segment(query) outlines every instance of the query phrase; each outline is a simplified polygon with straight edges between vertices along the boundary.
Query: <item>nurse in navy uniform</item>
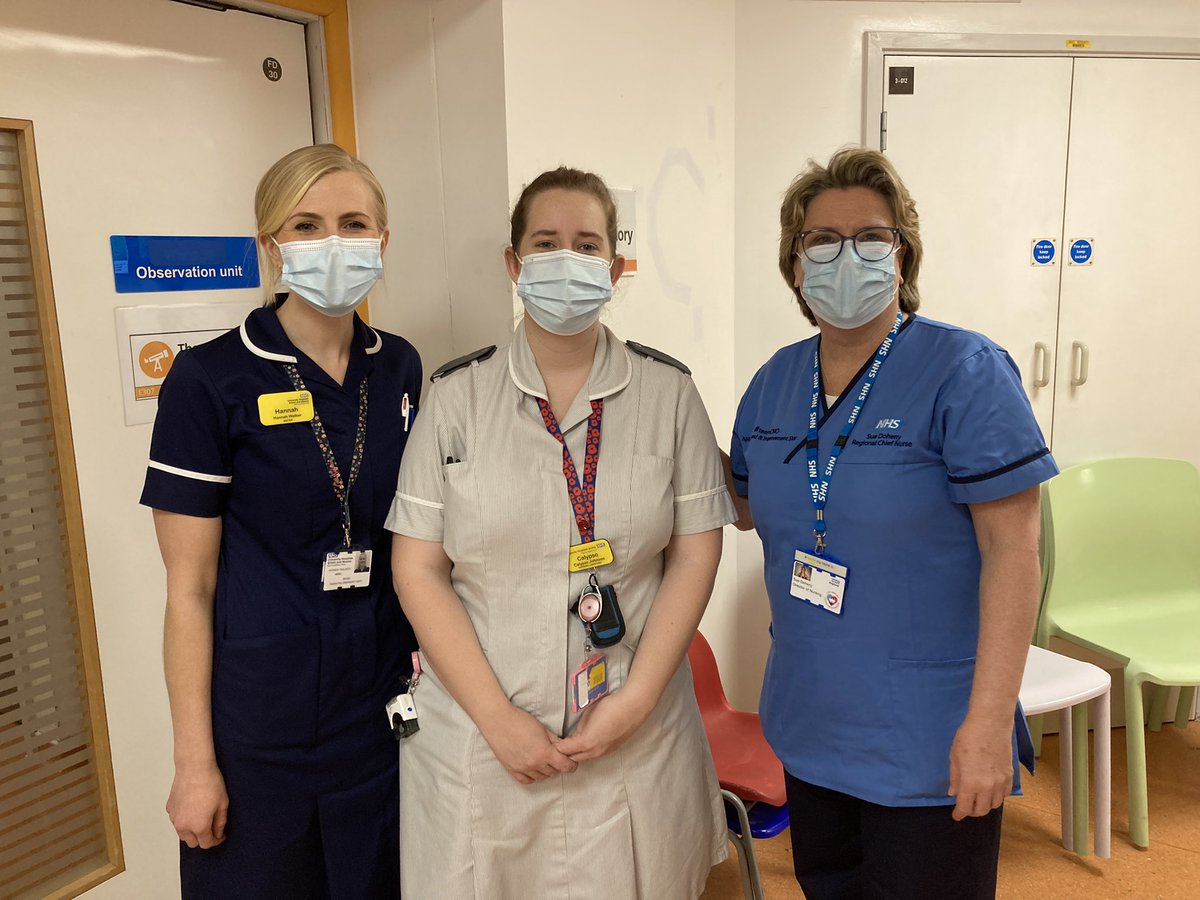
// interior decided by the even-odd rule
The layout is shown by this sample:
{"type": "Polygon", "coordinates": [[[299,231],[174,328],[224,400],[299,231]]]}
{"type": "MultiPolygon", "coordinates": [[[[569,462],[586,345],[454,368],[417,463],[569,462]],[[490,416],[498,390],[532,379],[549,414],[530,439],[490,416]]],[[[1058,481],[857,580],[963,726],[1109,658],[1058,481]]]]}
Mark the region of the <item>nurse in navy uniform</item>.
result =
{"type": "Polygon", "coordinates": [[[297,149],[277,162],[258,185],[255,201],[261,260],[270,298],[234,331],[179,354],[162,387],[142,502],[151,508],[167,575],[164,660],[173,723],[175,775],[166,809],[180,838],[182,895],[186,898],[385,898],[399,895],[397,748],[383,708],[405,686],[416,641],[397,603],[388,569],[391,537],[383,527],[419,399],[422,366],[409,342],[369,327],[354,312],[380,276],[388,236],[386,204],[380,184],[366,166],[332,144],[297,149]]]}

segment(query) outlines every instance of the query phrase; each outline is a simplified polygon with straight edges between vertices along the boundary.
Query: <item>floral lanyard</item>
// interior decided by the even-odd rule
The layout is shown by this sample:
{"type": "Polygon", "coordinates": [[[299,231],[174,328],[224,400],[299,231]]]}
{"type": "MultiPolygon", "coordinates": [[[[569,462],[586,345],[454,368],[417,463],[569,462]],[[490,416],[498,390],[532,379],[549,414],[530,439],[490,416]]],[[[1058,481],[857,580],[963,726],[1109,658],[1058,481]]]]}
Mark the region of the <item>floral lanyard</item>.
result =
{"type": "Polygon", "coordinates": [[[584,468],[582,483],[555,416],[546,400],[537,398],[538,404],[546,429],[563,447],[563,471],[581,540],[586,544],[594,539],[595,523],[595,492],[603,408],[603,399],[590,401],[592,412],[588,420],[584,468]]]}
{"type": "MultiPolygon", "coordinates": [[[[341,507],[344,542],[343,549],[351,549],[351,524],[349,504],[349,497],[357,478],[364,454],[368,400],[368,378],[364,375],[359,384],[358,413],[354,445],[348,478],[344,482],[323,423],[314,409],[311,426],[331,480],[335,496],[341,507]]],[[[296,391],[308,391],[295,364],[289,363],[284,366],[296,391]]]]}

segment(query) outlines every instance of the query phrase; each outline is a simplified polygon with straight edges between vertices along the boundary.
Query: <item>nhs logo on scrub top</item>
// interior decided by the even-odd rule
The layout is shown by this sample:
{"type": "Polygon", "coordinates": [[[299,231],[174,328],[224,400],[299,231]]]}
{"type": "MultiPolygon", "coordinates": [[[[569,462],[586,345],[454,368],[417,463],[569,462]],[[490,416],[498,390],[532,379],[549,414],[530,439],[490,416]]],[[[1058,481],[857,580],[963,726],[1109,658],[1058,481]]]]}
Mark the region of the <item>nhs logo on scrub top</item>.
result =
{"type": "Polygon", "coordinates": [[[891,418],[885,418],[879,420],[874,428],[878,429],[897,430],[901,428],[903,423],[901,419],[891,418]]]}

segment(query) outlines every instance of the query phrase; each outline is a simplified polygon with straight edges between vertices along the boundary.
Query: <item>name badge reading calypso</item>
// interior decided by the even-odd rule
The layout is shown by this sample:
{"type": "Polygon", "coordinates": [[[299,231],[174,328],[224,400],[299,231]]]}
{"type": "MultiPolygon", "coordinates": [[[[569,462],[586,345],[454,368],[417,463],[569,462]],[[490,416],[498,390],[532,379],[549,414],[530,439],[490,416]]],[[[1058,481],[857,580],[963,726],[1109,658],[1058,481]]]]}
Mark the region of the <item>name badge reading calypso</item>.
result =
{"type": "Polygon", "coordinates": [[[572,546],[569,551],[569,572],[579,572],[611,564],[615,559],[609,542],[604,539],[596,540],[572,546]]]}

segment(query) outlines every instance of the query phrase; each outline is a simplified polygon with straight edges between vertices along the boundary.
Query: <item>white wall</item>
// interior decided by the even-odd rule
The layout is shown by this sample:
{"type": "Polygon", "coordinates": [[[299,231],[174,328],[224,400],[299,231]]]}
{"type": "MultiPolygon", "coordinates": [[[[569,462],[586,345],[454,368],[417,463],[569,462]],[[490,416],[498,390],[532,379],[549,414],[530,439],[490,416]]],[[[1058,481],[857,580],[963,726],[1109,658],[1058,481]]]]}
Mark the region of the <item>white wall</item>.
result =
{"type": "Polygon", "coordinates": [[[396,3],[385,0],[356,0],[349,9],[358,151],[384,185],[389,203],[389,246],[385,253],[385,283],[373,292],[370,309],[373,324],[411,340],[421,354],[427,372],[453,356],[445,234],[446,221],[442,191],[441,139],[439,134],[431,0],[396,3]]]}
{"type": "MultiPolygon", "coordinates": [[[[779,202],[789,182],[811,157],[822,161],[841,145],[861,142],[864,31],[1018,34],[1200,36],[1200,4],[1185,0],[1027,0],[1021,3],[830,2],[823,0],[756,0],[737,3],[734,36],[736,68],[736,204],[734,233],[736,310],[734,393],[739,396],[754,373],[777,348],[814,333],[797,309],[776,265],[779,202]]],[[[739,685],[760,679],[768,644],[766,628],[769,617],[761,581],[762,548],[753,534],[737,537],[738,608],[742,611],[736,645],[739,685]]]]}
{"type": "Polygon", "coordinates": [[[434,31],[443,169],[443,189],[447,224],[446,245],[453,338],[457,355],[488,345],[506,343],[512,321],[506,305],[492,301],[508,294],[508,277],[495,258],[504,242],[497,237],[506,232],[508,213],[504,186],[507,173],[504,72],[505,51],[502,0],[438,0],[434,5],[434,31]]]}
{"type": "Polygon", "coordinates": [[[381,179],[389,200],[391,239],[385,258],[386,295],[373,300],[372,321],[411,340],[421,353],[427,374],[452,357],[486,345],[506,342],[512,320],[503,306],[482,301],[507,295],[507,277],[496,261],[508,221],[501,0],[349,0],[359,154],[381,179]]]}

